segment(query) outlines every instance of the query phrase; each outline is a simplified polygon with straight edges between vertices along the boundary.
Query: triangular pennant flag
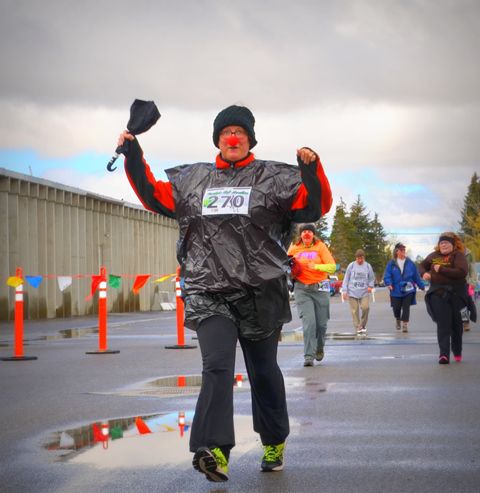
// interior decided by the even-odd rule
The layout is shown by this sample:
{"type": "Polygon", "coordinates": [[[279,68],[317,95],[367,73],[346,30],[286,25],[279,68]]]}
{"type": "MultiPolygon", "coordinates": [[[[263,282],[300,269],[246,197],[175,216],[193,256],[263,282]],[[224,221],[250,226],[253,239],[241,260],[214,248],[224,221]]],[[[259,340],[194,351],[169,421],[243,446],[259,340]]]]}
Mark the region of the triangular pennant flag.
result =
{"type": "Polygon", "coordinates": [[[69,287],[72,283],[72,277],[70,276],[58,276],[57,280],[60,291],[62,291],[62,292],[69,287]]]}
{"type": "Polygon", "coordinates": [[[6,284],[9,286],[17,288],[19,286],[23,284],[23,279],[19,277],[15,276],[11,276],[7,278],[6,284]]]}
{"type": "Polygon", "coordinates": [[[135,423],[139,433],[142,434],[147,434],[152,433],[150,429],[143,419],[141,417],[137,417],[135,420],[135,423]]]}
{"type": "Polygon", "coordinates": [[[105,281],[105,277],[101,275],[92,275],[91,278],[92,278],[91,287],[91,292],[86,298],[87,301],[92,299],[95,292],[102,281],[105,281]]]}
{"type": "Polygon", "coordinates": [[[110,436],[112,440],[123,438],[123,431],[121,427],[112,427],[110,430],[110,436]]]}
{"type": "Polygon", "coordinates": [[[32,276],[28,275],[24,277],[28,283],[35,288],[38,288],[41,283],[43,279],[43,277],[41,276],[32,276]]]}
{"type": "Polygon", "coordinates": [[[110,274],[108,280],[108,286],[117,289],[121,287],[121,277],[119,276],[110,274]]]}
{"type": "Polygon", "coordinates": [[[161,277],[155,280],[154,279],[154,283],[159,283],[163,282],[169,278],[175,275],[176,274],[170,274],[161,277]]]}
{"type": "Polygon", "coordinates": [[[71,449],[75,448],[75,441],[73,437],[66,432],[62,432],[60,438],[59,447],[62,449],[71,449]]]}
{"type": "Polygon", "coordinates": [[[107,440],[108,438],[108,436],[104,436],[101,431],[97,424],[93,423],[95,424],[92,424],[93,436],[94,441],[97,442],[103,442],[107,440]]]}
{"type": "Polygon", "coordinates": [[[133,291],[137,295],[140,290],[145,284],[150,277],[152,275],[137,275],[137,276],[134,282],[133,291]]]}

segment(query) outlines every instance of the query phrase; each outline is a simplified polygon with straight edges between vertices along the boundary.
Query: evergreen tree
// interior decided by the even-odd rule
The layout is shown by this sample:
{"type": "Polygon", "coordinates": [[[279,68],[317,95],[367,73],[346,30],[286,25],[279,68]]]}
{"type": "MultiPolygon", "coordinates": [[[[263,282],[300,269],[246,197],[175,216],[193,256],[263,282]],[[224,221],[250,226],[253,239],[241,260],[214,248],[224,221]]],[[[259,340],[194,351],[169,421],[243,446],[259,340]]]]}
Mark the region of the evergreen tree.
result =
{"type": "MultiPolygon", "coordinates": [[[[363,204],[361,200],[360,195],[358,195],[356,200],[351,207],[350,212],[349,218],[354,230],[355,234],[359,240],[359,241],[364,242],[368,233],[370,230],[370,224],[369,215],[364,204],[363,204]]],[[[365,247],[365,244],[357,246],[359,247],[365,247]]]]}
{"type": "Polygon", "coordinates": [[[328,242],[329,241],[329,237],[327,233],[328,227],[327,218],[326,216],[322,216],[315,224],[316,230],[316,236],[324,242],[328,242]]]}
{"type": "Polygon", "coordinates": [[[369,229],[366,236],[365,247],[368,257],[367,261],[371,264],[376,276],[377,280],[383,279],[383,275],[386,265],[391,257],[391,252],[389,248],[387,248],[386,233],[378,218],[378,214],[374,213],[374,219],[370,222],[369,229]]]}
{"type": "Polygon", "coordinates": [[[354,246],[352,246],[355,236],[354,229],[350,221],[345,202],[341,198],[340,203],[336,207],[330,239],[330,249],[336,261],[340,265],[343,270],[348,266],[354,254],[354,246]]]}
{"type": "Polygon", "coordinates": [[[464,199],[464,206],[461,212],[460,233],[463,237],[467,247],[474,251],[476,257],[480,252],[475,252],[478,248],[480,233],[480,179],[476,173],[474,173],[471,180],[467,193],[464,199]]]}
{"type": "Polygon", "coordinates": [[[367,261],[371,264],[377,279],[381,279],[386,265],[391,256],[391,251],[388,246],[386,239],[386,233],[378,218],[377,212],[371,220],[368,212],[359,195],[348,213],[345,203],[342,198],[340,203],[336,208],[330,240],[330,248],[337,262],[341,265],[341,269],[345,270],[349,263],[354,260],[355,251],[360,248],[364,249],[366,253],[367,261]]]}

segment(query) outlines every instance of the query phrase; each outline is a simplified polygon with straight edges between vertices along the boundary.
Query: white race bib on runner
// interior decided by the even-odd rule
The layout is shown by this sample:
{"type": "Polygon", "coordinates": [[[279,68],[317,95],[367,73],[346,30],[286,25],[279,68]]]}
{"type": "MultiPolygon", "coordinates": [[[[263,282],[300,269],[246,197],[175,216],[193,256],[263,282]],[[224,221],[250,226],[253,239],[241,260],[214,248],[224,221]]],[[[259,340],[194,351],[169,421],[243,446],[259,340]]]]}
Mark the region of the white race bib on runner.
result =
{"type": "Polygon", "coordinates": [[[202,215],[223,215],[228,214],[249,215],[249,203],[251,191],[251,187],[223,187],[221,188],[210,188],[206,190],[202,202],[202,215]]]}
{"type": "Polygon", "coordinates": [[[326,292],[330,292],[330,282],[327,280],[323,281],[322,280],[319,284],[319,291],[326,292]]]}

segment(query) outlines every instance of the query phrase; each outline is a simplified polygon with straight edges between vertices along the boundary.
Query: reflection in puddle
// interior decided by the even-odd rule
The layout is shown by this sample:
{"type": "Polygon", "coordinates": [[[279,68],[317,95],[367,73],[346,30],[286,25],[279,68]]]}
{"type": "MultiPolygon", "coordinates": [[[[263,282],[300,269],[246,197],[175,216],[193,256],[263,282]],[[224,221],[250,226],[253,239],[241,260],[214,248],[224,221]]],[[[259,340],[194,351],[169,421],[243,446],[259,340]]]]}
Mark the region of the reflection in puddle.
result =
{"type": "MultiPolygon", "coordinates": [[[[44,446],[48,450],[63,450],[67,452],[59,455],[64,458],[70,456],[72,452],[77,452],[87,448],[91,448],[99,442],[104,448],[108,448],[109,441],[137,434],[142,434],[161,431],[173,431],[172,421],[176,415],[176,424],[177,430],[179,423],[179,414],[171,413],[166,415],[149,415],[145,416],[115,419],[102,422],[97,422],[76,428],[53,433],[50,438],[44,446]]],[[[184,430],[189,427],[189,421],[185,417],[184,430]]]]}
{"type": "MultiPolygon", "coordinates": [[[[100,468],[126,468],[184,464],[191,463],[192,456],[189,450],[189,433],[194,411],[180,411],[166,414],[160,414],[111,420],[100,423],[93,423],[77,428],[54,433],[44,446],[47,450],[56,451],[61,460],[67,460],[74,463],[91,465],[100,468]]],[[[253,431],[252,416],[234,416],[237,444],[233,451],[237,457],[257,447],[261,453],[258,435],[253,431]]]]}
{"type": "MultiPolygon", "coordinates": [[[[71,329],[64,329],[55,334],[41,336],[35,337],[29,337],[27,336],[24,340],[25,343],[31,342],[46,341],[51,341],[67,339],[74,339],[89,335],[98,334],[98,328],[73,328],[71,329]]],[[[6,343],[5,342],[5,347],[11,344],[6,343]]],[[[3,340],[0,345],[3,345],[3,340]]]]}
{"type": "Polygon", "coordinates": [[[79,338],[87,335],[98,334],[98,328],[86,328],[82,329],[80,328],[73,328],[71,329],[64,329],[59,331],[58,334],[45,336],[45,340],[71,339],[75,338],[79,338]]]}
{"type": "MultiPolygon", "coordinates": [[[[343,333],[337,332],[331,333],[327,332],[326,337],[327,340],[339,340],[343,341],[348,340],[357,340],[361,341],[366,340],[373,340],[374,338],[367,335],[358,335],[353,332],[347,332],[343,333]]],[[[283,331],[281,334],[281,341],[279,342],[288,343],[303,342],[303,331],[298,329],[293,331],[283,331]]]]}
{"type": "MultiPolygon", "coordinates": [[[[120,390],[113,393],[125,396],[161,397],[184,396],[189,396],[198,394],[200,390],[202,379],[202,375],[178,375],[174,376],[168,376],[145,382],[138,383],[120,390]]],[[[243,374],[236,374],[233,383],[235,390],[241,392],[250,389],[247,376],[243,374]]]]}
{"type": "Polygon", "coordinates": [[[312,377],[305,378],[301,377],[284,377],[286,388],[290,391],[296,391],[317,392],[326,392],[328,388],[328,384],[318,381],[318,378],[312,377]]]}

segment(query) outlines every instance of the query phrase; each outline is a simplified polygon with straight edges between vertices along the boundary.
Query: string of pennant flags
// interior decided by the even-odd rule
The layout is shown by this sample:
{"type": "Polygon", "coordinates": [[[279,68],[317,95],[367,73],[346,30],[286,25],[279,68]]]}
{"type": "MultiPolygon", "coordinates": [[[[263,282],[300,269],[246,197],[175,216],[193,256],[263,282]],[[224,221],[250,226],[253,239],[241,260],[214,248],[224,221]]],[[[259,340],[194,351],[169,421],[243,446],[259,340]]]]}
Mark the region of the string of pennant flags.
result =
{"type": "MultiPolygon", "coordinates": [[[[134,294],[138,294],[152,276],[152,274],[129,275],[127,274],[119,275],[109,274],[108,276],[98,275],[85,275],[79,274],[70,276],[48,275],[44,276],[40,275],[25,275],[23,278],[18,276],[9,276],[6,282],[7,285],[14,288],[18,287],[26,282],[35,289],[38,289],[44,279],[57,279],[58,287],[62,292],[72,285],[73,279],[91,278],[91,291],[85,300],[91,300],[101,281],[106,281],[108,286],[115,289],[121,288],[122,282],[122,278],[134,278],[132,290],[134,294]]],[[[153,280],[153,284],[161,283],[177,275],[175,273],[163,275],[153,280]]]]}

